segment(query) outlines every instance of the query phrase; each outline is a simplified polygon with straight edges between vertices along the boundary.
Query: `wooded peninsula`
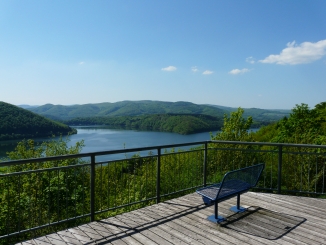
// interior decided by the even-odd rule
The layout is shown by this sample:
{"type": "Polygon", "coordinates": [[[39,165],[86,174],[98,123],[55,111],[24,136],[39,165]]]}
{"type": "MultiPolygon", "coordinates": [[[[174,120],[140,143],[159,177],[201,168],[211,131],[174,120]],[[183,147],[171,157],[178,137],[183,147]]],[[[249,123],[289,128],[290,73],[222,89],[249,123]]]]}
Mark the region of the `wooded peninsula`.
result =
{"type": "Polygon", "coordinates": [[[29,111],[7,103],[0,101],[0,140],[11,140],[28,138],[45,137],[50,137],[54,135],[62,135],[75,134],[77,133],[76,129],[70,127],[62,123],[54,121],[29,111]]]}
{"type": "MultiPolygon", "coordinates": [[[[0,130],[0,140],[7,140],[29,138],[44,137],[58,135],[74,134],[77,131],[70,126],[104,125],[114,128],[139,130],[144,131],[153,131],[172,132],[180,134],[190,134],[194,133],[220,130],[223,125],[223,120],[224,114],[228,114],[238,109],[236,108],[227,107],[212,105],[200,105],[188,102],[167,102],[143,100],[145,101],[124,101],[113,103],[107,103],[76,105],[67,106],[47,104],[42,106],[21,108],[1,101],[0,108],[1,121],[0,130]]],[[[277,121],[285,116],[289,115],[290,110],[268,110],[252,108],[244,111],[244,116],[252,116],[254,120],[251,126],[257,128],[277,121]]]]}

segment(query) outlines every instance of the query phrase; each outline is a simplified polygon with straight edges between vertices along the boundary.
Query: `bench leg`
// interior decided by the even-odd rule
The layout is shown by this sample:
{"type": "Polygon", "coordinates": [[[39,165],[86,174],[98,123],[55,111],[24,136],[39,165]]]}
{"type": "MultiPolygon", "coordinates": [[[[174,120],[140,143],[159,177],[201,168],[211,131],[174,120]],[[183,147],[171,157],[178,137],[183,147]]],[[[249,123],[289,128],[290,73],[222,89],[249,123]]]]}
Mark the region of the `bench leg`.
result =
{"type": "Polygon", "coordinates": [[[218,202],[215,202],[214,213],[214,215],[208,216],[207,220],[208,220],[214,223],[219,223],[226,220],[225,219],[225,218],[221,216],[218,215],[218,202]]]}
{"type": "Polygon", "coordinates": [[[240,194],[237,194],[237,205],[230,208],[230,210],[237,213],[239,212],[243,212],[247,209],[242,207],[240,205],[240,194]]]}

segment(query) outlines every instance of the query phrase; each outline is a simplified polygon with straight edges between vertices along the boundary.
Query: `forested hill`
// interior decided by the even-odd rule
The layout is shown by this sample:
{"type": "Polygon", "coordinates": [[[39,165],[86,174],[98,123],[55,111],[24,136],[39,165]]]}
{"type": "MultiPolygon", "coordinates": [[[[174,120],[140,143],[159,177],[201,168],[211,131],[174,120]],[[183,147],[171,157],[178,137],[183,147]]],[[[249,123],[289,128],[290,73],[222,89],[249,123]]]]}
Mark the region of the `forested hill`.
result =
{"type": "Polygon", "coordinates": [[[24,109],[18,107],[4,102],[0,102],[0,140],[4,140],[19,139],[41,137],[46,137],[54,135],[65,135],[71,133],[76,133],[76,130],[69,127],[69,126],[53,121],[24,109]]]}
{"type": "Polygon", "coordinates": [[[149,131],[157,131],[172,132],[182,134],[189,134],[201,132],[206,132],[211,131],[220,130],[223,125],[223,119],[212,116],[200,114],[155,114],[153,115],[130,116],[112,117],[97,117],[77,118],[64,122],[70,125],[107,125],[113,128],[131,129],[149,131]]]}
{"type": "MultiPolygon", "coordinates": [[[[55,120],[68,120],[80,117],[101,117],[124,116],[137,116],[142,115],[165,114],[171,113],[176,114],[200,114],[213,116],[222,119],[224,114],[229,115],[231,111],[236,111],[238,108],[225,107],[210,105],[200,105],[188,102],[168,102],[144,100],[142,101],[124,101],[113,103],[86,104],[82,105],[74,105],[68,106],[47,104],[42,106],[32,108],[28,108],[28,110],[55,120]]],[[[244,117],[252,116],[256,126],[265,125],[277,121],[290,114],[290,110],[269,110],[255,108],[245,109],[244,117]]]]}
{"type": "Polygon", "coordinates": [[[112,103],[107,102],[107,103],[92,104],[76,105],[67,106],[47,104],[36,108],[28,108],[28,110],[47,117],[50,118],[62,120],[69,120],[77,117],[81,117],[124,116],[134,116],[156,114],[165,114],[169,113],[180,114],[203,114],[223,118],[224,110],[206,105],[199,105],[188,102],[173,102],[151,101],[146,100],[142,101],[124,101],[112,103]]]}
{"type": "MultiPolygon", "coordinates": [[[[243,115],[245,118],[251,116],[257,124],[258,121],[261,125],[266,125],[272,122],[274,122],[278,121],[283,118],[289,116],[291,112],[291,110],[281,109],[270,109],[250,108],[244,108],[244,112],[243,115]]],[[[225,114],[230,114],[230,112],[234,112],[237,111],[237,108],[228,107],[215,105],[210,105],[212,106],[223,110],[227,113],[225,114]]]]}

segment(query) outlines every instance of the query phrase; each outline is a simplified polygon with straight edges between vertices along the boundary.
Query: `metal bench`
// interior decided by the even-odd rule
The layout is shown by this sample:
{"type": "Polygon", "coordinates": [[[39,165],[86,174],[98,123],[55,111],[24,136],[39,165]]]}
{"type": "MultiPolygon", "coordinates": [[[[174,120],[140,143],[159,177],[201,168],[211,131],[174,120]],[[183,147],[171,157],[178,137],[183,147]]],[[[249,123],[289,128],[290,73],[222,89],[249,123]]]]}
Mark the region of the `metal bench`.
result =
{"type": "Polygon", "coordinates": [[[218,216],[218,203],[224,200],[228,199],[232,197],[237,196],[237,205],[231,208],[232,211],[237,212],[242,212],[247,209],[240,207],[240,194],[247,192],[251,188],[256,186],[264,168],[266,164],[262,163],[252,166],[243,168],[226,173],[223,178],[222,182],[205,187],[199,189],[195,191],[201,195],[205,204],[208,205],[215,204],[214,215],[208,217],[207,219],[215,223],[219,223],[225,220],[222,216],[218,216]]]}

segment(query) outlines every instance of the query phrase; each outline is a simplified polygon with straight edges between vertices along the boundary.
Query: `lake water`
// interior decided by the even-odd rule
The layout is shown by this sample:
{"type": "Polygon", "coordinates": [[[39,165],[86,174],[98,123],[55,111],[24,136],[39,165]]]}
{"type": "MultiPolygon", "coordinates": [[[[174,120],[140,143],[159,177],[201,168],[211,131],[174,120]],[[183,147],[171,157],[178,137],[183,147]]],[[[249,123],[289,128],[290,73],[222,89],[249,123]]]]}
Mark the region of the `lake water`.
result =
{"type": "MultiPolygon", "coordinates": [[[[133,148],[174,144],[210,140],[210,136],[209,132],[206,132],[188,135],[182,135],[174,133],[160,132],[137,131],[129,130],[109,129],[111,128],[95,126],[91,127],[87,126],[88,127],[73,127],[77,129],[77,134],[71,135],[69,145],[73,145],[79,141],[84,140],[85,145],[82,151],[84,153],[102,151],[114,150],[128,148],[133,148]]],[[[2,141],[0,144],[0,158],[4,157],[6,156],[6,152],[14,150],[17,144],[17,141],[2,141]]],[[[42,142],[48,140],[48,138],[41,138],[34,141],[42,142]]],[[[216,132],[213,132],[214,135],[216,132]]]]}

